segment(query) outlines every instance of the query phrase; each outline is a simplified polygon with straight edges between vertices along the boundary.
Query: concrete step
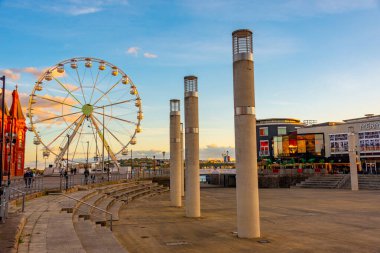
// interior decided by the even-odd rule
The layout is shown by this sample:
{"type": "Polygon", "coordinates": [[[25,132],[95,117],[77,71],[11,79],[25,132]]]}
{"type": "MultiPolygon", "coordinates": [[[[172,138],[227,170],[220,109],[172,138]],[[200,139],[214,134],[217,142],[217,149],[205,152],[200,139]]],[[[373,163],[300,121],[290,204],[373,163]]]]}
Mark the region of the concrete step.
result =
{"type": "Polygon", "coordinates": [[[119,253],[128,252],[123,248],[121,247],[117,240],[113,237],[112,233],[108,229],[104,228],[94,225],[91,221],[87,220],[79,219],[78,222],[75,222],[74,225],[76,233],[83,247],[87,253],[106,253],[121,252],[119,253]]]}
{"type": "MultiPolygon", "coordinates": [[[[46,248],[47,252],[54,252],[58,253],[59,252],[64,253],[81,252],[85,253],[86,252],[81,243],[75,231],[74,226],[72,220],[72,215],[67,213],[50,213],[49,221],[47,225],[46,242],[46,248]]],[[[40,250],[35,252],[41,252],[40,250]]]]}
{"type": "Polygon", "coordinates": [[[118,200],[125,201],[123,202],[128,203],[138,198],[151,193],[152,189],[149,187],[145,187],[147,188],[142,188],[135,191],[129,193],[129,194],[123,196],[118,200]]]}
{"type": "Polygon", "coordinates": [[[359,185],[359,189],[367,189],[380,190],[380,186],[378,185],[359,185]]]}
{"type": "Polygon", "coordinates": [[[107,194],[117,195],[124,191],[137,186],[140,185],[140,186],[152,184],[152,181],[145,180],[147,181],[134,181],[122,184],[118,187],[113,189],[109,189],[106,191],[104,192],[107,194]]]}
{"type": "Polygon", "coordinates": [[[89,206],[90,205],[94,205],[95,207],[97,203],[107,196],[108,195],[102,194],[95,194],[95,195],[91,197],[85,201],[89,205],[83,204],[84,203],[79,203],[74,212],[74,214],[79,216],[80,217],[84,217],[85,219],[89,219],[93,207],[89,206]]]}
{"type": "MultiPolygon", "coordinates": [[[[112,213],[112,218],[114,221],[118,221],[119,219],[119,211],[124,204],[124,202],[120,201],[116,201],[109,207],[108,211],[112,213]]],[[[109,216],[107,216],[107,220],[109,220],[109,216]]]]}
{"type": "Polygon", "coordinates": [[[124,248],[121,245],[110,230],[104,227],[96,227],[95,230],[96,232],[99,237],[102,237],[102,240],[107,249],[107,251],[103,251],[103,252],[116,253],[128,253],[128,251],[124,248]]]}
{"type": "MultiPolygon", "coordinates": [[[[106,220],[106,213],[96,209],[93,209],[91,213],[90,218],[93,222],[98,223],[105,222],[106,220]]],[[[110,206],[115,200],[115,198],[107,196],[103,198],[102,198],[100,202],[97,203],[96,207],[100,208],[100,209],[108,211],[107,210],[109,205],[110,206]]]]}
{"type": "Polygon", "coordinates": [[[157,186],[157,183],[154,183],[151,182],[147,183],[143,183],[132,186],[127,187],[123,189],[121,189],[115,192],[111,192],[110,195],[116,198],[121,198],[126,195],[128,195],[136,191],[138,191],[145,188],[150,187],[157,186]]]}
{"type": "MultiPolygon", "coordinates": [[[[64,197],[63,197],[61,201],[60,202],[61,206],[61,210],[64,211],[70,212],[72,213],[74,208],[78,206],[78,201],[64,197]]],[[[67,195],[76,199],[78,199],[82,201],[86,201],[89,198],[96,194],[96,191],[94,190],[87,190],[85,191],[78,191],[67,195]]]]}
{"type": "Polygon", "coordinates": [[[72,221],[72,215],[61,211],[61,201],[63,200],[63,196],[48,196],[27,202],[27,212],[25,213],[27,217],[27,221],[23,231],[22,232],[22,236],[23,242],[19,244],[18,252],[23,253],[40,253],[49,252],[56,253],[60,252],[65,253],[71,253],[75,252],[82,253],[86,253],[76,234],[72,221]]]}
{"type": "Polygon", "coordinates": [[[128,182],[115,185],[103,187],[102,188],[98,188],[98,191],[107,194],[113,192],[117,192],[119,190],[123,189],[127,187],[136,185],[137,183],[137,181],[130,181],[132,182],[128,182]]]}

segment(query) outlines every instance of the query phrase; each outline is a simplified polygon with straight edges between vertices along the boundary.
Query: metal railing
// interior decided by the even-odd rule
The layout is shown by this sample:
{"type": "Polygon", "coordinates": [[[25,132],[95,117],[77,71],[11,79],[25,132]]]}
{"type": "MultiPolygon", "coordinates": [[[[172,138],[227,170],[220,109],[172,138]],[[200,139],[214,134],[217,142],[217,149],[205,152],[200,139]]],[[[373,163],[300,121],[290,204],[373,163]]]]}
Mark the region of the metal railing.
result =
{"type": "MultiPolygon", "coordinates": [[[[9,188],[10,186],[14,191],[10,193],[10,200],[12,200],[16,199],[20,197],[20,192],[17,191],[20,191],[25,192],[26,195],[43,191],[44,189],[44,180],[43,176],[35,176],[37,177],[25,178],[19,178],[10,180],[9,188]]],[[[9,185],[7,181],[2,181],[4,182],[4,186],[5,186],[9,185]]]]}
{"type": "MultiPolygon", "coordinates": [[[[20,211],[24,212],[25,208],[25,202],[26,192],[20,190],[12,187],[9,187],[9,189],[17,192],[18,193],[17,197],[18,196],[17,198],[19,198],[19,195],[21,192],[22,196],[22,210],[20,211]]],[[[10,195],[9,197],[11,196],[11,192],[10,191],[10,195]]]]}
{"type": "Polygon", "coordinates": [[[103,172],[90,174],[87,178],[87,180],[83,174],[69,174],[66,176],[48,176],[46,177],[38,175],[33,177],[26,178],[20,177],[16,178],[12,178],[8,183],[7,179],[3,181],[3,188],[4,192],[1,196],[0,209],[0,217],[3,223],[7,215],[9,201],[19,199],[22,195],[22,212],[25,208],[25,200],[26,196],[35,193],[39,193],[48,190],[67,190],[78,185],[90,185],[108,182],[115,182],[123,180],[142,179],[150,179],[156,177],[165,177],[169,176],[169,169],[165,168],[147,169],[136,167],[132,170],[125,174],[103,172]],[[92,179],[90,175],[94,175],[92,179]],[[9,190],[5,189],[9,188],[9,190]]]}
{"type": "Polygon", "coordinates": [[[60,195],[76,201],[91,207],[91,208],[95,208],[97,210],[105,213],[106,214],[110,215],[110,228],[111,232],[113,230],[113,226],[112,224],[113,220],[113,216],[112,213],[100,208],[95,206],[76,198],[70,196],[65,194],[59,193],[52,193],[49,195],[60,195]]]}
{"type": "Polygon", "coordinates": [[[336,188],[339,189],[345,186],[345,185],[348,181],[349,179],[350,181],[351,175],[349,174],[345,174],[342,180],[337,184],[336,188]]]}

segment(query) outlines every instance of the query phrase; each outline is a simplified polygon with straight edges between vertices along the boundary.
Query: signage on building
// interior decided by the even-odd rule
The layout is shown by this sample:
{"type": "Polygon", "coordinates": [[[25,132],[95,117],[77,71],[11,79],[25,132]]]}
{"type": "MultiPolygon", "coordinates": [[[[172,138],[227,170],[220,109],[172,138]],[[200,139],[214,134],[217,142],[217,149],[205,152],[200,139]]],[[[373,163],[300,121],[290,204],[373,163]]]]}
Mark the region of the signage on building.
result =
{"type": "Polygon", "coordinates": [[[370,122],[368,123],[364,123],[360,125],[360,129],[363,130],[369,130],[376,129],[380,129],[380,122],[370,122]]]}

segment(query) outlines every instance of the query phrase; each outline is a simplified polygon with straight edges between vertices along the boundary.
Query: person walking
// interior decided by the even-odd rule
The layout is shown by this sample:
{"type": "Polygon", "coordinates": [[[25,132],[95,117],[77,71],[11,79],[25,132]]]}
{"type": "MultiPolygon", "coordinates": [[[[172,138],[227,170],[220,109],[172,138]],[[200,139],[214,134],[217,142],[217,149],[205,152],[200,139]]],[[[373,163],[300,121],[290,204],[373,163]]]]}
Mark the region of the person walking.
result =
{"type": "Polygon", "coordinates": [[[28,179],[29,173],[28,175],[28,171],[27,169],[24,173],[23,177],[24,179],[25,184],[25,188],[27,188],[28,184],[28,179]]]}
{"type": "Polygon", "coordinates": [[[85,183],[87,186],[88,182],[88,178],[89,174],[90,174],[88,169],[86,168],[84,172],[85,179],[85,183]]]}

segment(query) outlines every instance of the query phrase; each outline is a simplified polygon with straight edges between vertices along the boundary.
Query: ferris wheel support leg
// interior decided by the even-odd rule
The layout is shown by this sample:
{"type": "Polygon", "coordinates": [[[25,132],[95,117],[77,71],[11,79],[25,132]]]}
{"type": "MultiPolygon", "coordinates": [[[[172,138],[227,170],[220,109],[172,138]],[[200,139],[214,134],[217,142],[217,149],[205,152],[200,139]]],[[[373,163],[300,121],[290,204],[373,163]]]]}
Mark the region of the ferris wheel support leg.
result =
{"type": "Polygon", "coordinates": [[[94,117],[91,114],[90,117],[100,138],[101,141],[103,142],[106,149],[114,163],[117,168],[118,172],[120,172],[120,165],[119,165],[116,157],[114,153],[109,146],[98,126],[96,122],[95,121],[94,117]]]}
{"type": "Polygon", "coordinates": [[[82,115],[78,123],[73,131],[73,132],[70,136],[68,141],[63,148],[57,157],[55,161],[56,164],[59,164],[61,160],[66,152],[68,148],[68,144],[71,143],[79,129],[79,128],[82,124],[85,118],[85,115],[82,115]]]}

